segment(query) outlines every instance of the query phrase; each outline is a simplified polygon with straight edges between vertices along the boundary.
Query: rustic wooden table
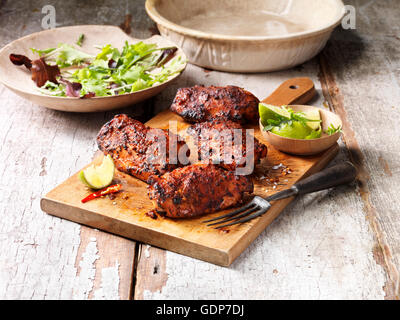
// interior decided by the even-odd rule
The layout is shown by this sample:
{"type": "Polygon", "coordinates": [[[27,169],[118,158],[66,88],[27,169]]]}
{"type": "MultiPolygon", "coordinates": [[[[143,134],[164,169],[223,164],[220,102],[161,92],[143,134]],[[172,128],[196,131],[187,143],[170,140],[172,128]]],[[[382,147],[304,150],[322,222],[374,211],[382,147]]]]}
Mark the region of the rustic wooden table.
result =
{"type": "MultiPolygon", "coordinates": [[[[5,299],[382,299],[399,299],[400,237],[399,163],[400,147],[400,33],[398,20],[400,8],[396,0],[386,1],[354,0],[345,2],[355,6],[357,11],[357,29],[351,31],[338,28],[322,54],[311,61],[291,70],[266,74],[233,74],[211,71],[190,65],[178,81],[155,98],[138,105],[113,112],[90,114],[71,114],[44,109],[22,99],[0,85],[0,217],[0,298],[5,299]],[[359,180],[357,184],[302,197],[290,205],[229,268],[220,267],[109,234],[50,216],[41,211],[39,203],[41,196],[88,163],[96,149],[94,137],[102,124],[116,113],[124,112],[143,120],[168,107],[178,87],[197,84],[238,85],[249,90],[263,99],[286,78],[308,76],[315,81],[319,96],[313,103],[320,106],[325,100],[344,122],[344,134],[338,161],[349,158],[359,169],[359,180]]],[[[0,47],[24,35],[41,30],[42,6],[52,4],[56,9],[57,26],[84,24],[117,24],[133,37],[146,38],[157,32],[157,28],[145,13],[143,0],[61,1],[56,0],[14,1],[0,0],[0,47]]]]}

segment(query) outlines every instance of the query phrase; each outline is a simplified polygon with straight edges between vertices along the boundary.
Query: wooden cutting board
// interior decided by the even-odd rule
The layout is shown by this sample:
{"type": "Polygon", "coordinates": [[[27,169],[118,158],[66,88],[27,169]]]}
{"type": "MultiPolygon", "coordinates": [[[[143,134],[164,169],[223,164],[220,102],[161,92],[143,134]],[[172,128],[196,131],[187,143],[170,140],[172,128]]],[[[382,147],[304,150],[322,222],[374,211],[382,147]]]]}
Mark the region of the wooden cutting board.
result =
{"type": "MultiPolygon", "coordinates": [[[[229,266],[249,245],[281,212],[293,199],[287,199],[274,202],[270,210],[262,217],[241,225],[237,225],[221,230],[217,230],[207,226],[201,222],[229,211],[219,212],[198,218],[182,220],[176,220],[159,216],[154,219],[145,214],[155,208],[147,195],[147,185],[143,182],[116,170],[115,182],[122,183],[124,188],[122,192],[116,195],[114,200],[106,197],[90,201],[82,204],[80,200],[92,192],[81,183],[77,173],[51,191],[41,199],[41,209],[50,214],[155,246],[223,266],[229,266]]],[[[320,155],[304,157],[294,156],[282,153],[270,146],[262,137],[258,126],[254,126],[255,136],[269,147],[268,157],[257,166],[254,177],[255,194],[265,197],[289,187],[301,179],[322,169],[335,157],[339,149],[337,144],[320,155]],[[289,174],[283,175],[282,170],[286,168],[290,170],[289,174]]],[[[295,103],[306,103],[314,94],[314,87],[310,79],[292,79],[286,82],[264,101],[272,101],[277,105],[295,103]]],[[[170,120],[178,120],[178,130],[190,126],[178,116],[167,110],[161,113],[146,123],[150,127],[167,128],[170,120]]]]}

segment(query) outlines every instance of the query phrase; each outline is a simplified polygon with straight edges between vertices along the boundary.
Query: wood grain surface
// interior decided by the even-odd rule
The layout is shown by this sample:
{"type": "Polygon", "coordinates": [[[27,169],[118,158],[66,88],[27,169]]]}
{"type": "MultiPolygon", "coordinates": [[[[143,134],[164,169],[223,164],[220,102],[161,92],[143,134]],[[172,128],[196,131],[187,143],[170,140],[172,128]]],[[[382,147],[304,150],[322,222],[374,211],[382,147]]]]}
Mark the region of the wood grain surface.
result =
{"type": "MultiPolygon", "coordinates": [[[[398,159],[400,152],[398,120],[400,116],[400,54],[398,20],[400,9],[397,1],[349,0],[348,4],[355,5],[357,14],[357,30],[337,29],[322,54],[311,61],[293,69],[269,74],[237,75],[207,70],[190,65],[179,80],[156,97],[139,105],[114,112],[94,114],[70,114],[44,109],[23,100],[0,85],[0,190],[0,298],[5,299],[158,299],[308,299],[399,299],[400,237],[399,211],[400,173],[398,159]],[[244,87],[262,99],[287,78],[308,76],[314,81],[318,95],[313,104],[319,106],[326,100],[332,110],[340,115],[345,126],[338,162],[348,158],[360,168],[359,183],[302,197],[292,202],[285,210],[248,248],[228,269],[214,265],[49,216],[40,210],[39,201],[44,194],[87,164],[96,149],[94,137],[102,124],[116,113],[124,112],[145,121],[170,105],[177,88],[196,84],[237,85],[244,87]]],[[[57,9],[57,26],[81,24],[118,24],[135,38],[147,38],[157,30],[144,11],[144,1],[47,1],[4,1],[0,2],[0,45],[41,29],[42,7],[50,3],[57,9]]]]}

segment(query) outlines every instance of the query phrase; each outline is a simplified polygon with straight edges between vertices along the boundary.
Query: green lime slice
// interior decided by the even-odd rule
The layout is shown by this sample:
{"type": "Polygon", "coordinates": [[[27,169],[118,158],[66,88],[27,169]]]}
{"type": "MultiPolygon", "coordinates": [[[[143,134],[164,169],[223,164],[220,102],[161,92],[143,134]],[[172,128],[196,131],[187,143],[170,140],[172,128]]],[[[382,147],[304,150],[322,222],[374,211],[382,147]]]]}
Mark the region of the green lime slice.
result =
{"type": "Polygon", "coordinates": [[[96,166],[97,165],[92,165],[87,168],[83,170],[79,173],[79,177],[82,182],[89,187],[93,189],[101,189],[106,187],[110,185],[112,181],[114,176],[115,166],[113,160],[110,155],[106,155],[103,159],[101,164],[96,166]]]}
{"type": "Polygon", "coordinates": [[[263,125],[267,125],[267,121],[271,119],[272,120],[280,120],[282,119],[289,120],[291,116],[289,112],[283,107],[279,107],[262,103],[260,103],[259,106],[259,114],[263,125]]]}
{"type": "Polygon", "coordinates": [[[81,181],[81,182],[90,187],[88,182],[86,181],[83,170],[81,172],[80,170],[79,176],[78,176],[81,181]]]}
{"type": "Polygon", "coordinates": [[[288,123],[284,123],[279,126],[275,127],[271,130],[271,132],[277,135],[289,138],[298,139],[304,139],[311,134],[313,130],[309,127],[304,125],[298,121],[294,121],[290,124],[288,123]]]}
{"type": "Polygon", "coordinates": [[[320,121],[321,119],[320,114],[318,109],[312,109],[314,110],[303,111],[304,116],[306,119],[313,120],[317,120],[317,121],[313,122],[307,122],[306,124],[312,129],[318,131],[321,127],[321,123],[319,122],[317,122],[318,120],[320,121]]]}

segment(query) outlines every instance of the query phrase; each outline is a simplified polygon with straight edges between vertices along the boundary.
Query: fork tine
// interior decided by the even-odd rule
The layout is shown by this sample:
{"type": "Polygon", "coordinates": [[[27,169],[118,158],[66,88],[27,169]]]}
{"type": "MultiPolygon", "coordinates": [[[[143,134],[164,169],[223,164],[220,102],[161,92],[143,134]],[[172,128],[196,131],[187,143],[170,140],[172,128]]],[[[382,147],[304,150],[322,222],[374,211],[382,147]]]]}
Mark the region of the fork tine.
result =
{"type": "Polygon", "coordinates": [[[256,204],[251,201],[246,205],[234,211],[224,215],[208,220],[202,222],[205,223],[206,223],[215,221],[230,217],[231,217],[240,213],[247,210],[256,204]]]}
{"type": "Polygon", "coordinates": [[[262,215],[269,210],[269,206],[268,208],[263,208],[260,210],[247,217],[242,219],[238,221],[234,221],[234,222],[216,227],[215,228],[215,229],[219,229],[224,227],[231,226],[236,224],[240,224],[251,220],[256,218],[262,215]]]}
{"type": "Polygon", "coordinates": [[[210,224],[206,225],[208,226],[211,226],[219,224],[228,222],[233,220],[242,218],[247,216],[254,212],[259,210],[260,208],[257,204],[255,207],[251,208],[250,208],[243,213],[237,216],[234,216],[230,218],[220,221],[210,224]]]}

